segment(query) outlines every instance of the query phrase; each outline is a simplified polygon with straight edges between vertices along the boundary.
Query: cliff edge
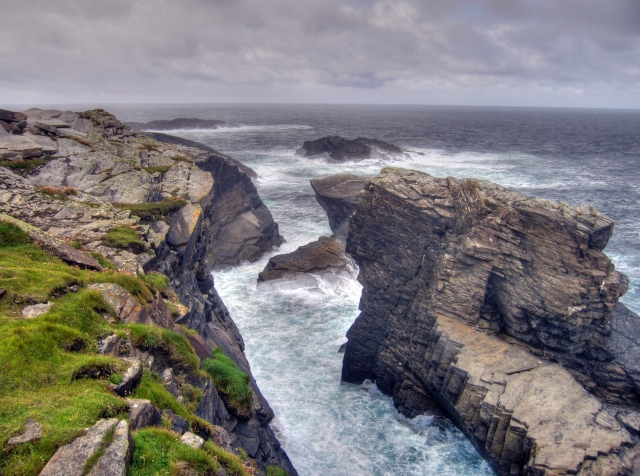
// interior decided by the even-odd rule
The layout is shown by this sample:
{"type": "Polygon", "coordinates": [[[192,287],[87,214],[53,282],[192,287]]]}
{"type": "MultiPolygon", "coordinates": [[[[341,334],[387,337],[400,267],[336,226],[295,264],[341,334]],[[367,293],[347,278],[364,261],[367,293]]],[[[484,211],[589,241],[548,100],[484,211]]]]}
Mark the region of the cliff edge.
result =
{"type": "Polygon", "coordinates": [[[380,390],[392,396],[399,410],[410,417],[441,406],[500,475],[558,475],[563,474],[604,475],[631,474],[638,469],[640,418],[638,412],[637,345],[619,330],[636,328],[637,318],[616,301],[627,289],[627,277],[617,272],[603,251],[613,231],[613,221],[589,206],[573,207],[557,201],[533,199],[486,181],[435,178],[425,173],[400,169],[385,169],[367,184],[350,221],[346,250],[360,266],[359,280],[364,287],[360,305],[361,313],[348,332],[342,380],[357,383],[374,378],[380,390]]]}

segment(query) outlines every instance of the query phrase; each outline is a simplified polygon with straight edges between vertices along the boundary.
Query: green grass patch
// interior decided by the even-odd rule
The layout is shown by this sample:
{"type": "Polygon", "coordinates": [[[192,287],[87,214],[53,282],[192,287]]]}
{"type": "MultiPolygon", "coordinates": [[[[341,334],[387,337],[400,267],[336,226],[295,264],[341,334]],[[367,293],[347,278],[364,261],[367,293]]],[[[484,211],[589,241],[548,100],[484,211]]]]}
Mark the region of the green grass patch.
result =
{"type": "Polygon", "coordinates": [[[95,259],[96,259],[103,268],[109,270],[114,271],[118,270],[115,264],[99,253],[93,252],[88,253],[95,259]]]}
{"type": "Polygon", "coordinates": [[[165,199],[164,201],[137,204],[127,203],[113,203],[114,206],[120,209],[129,210],[131,214],[139,217],[144,221],[150,221],[165,220],[172,213],[185,206],[188,202],[182,199],[165,199]]]}
{"type": "Polygon", "coordinates": [[[167,354],[169,362],[174,369],[187,371],[198,372],[200,361],[193,348],[185,336],[167,329],[161,327],[138,324],[127,324],[126,328],[130,330],[130,333],[132,345],[145,349],[152,349],[159,350],[167,354]]]}
{"type": "Polygon", "coordinates": [[[191,416],[187,409],[173,397],[158,379],[154,378],[153,374],[145,369],[140,383],[131,394],[131,398],[143,399],[147,399],[153,402],[160,410],[167,409],[171,410],[178,415],[189,420],[191,416]]]}
{"type": "Polygon", "coordinates": [[[158,173],[162,174],[166,173],[169,169],[171,169],[172,165],[168,165],[164,166],[143,167],[143,170],[150,174],[158,173]]]}
{"type": "Polygon", "coordinates": [[[203,449],[208,453],[215,457],[223,466],[228,473],[237,476],[249,476],[250,473],[247,470],[242,460],[236,455],[230,452],[226,451],[207,440],[204,445],[203,449]]]}
{"type": "Polygon", "coordinates": [[[288,473],[279,467],[278,466],[268,465],[267,467],[266,465],[266,470],[267,476],[288,476],[288,473]]]}
{"type": "Polygon", "coordinates": [[[109,381],[115,385],[119,385],[123,380],[124,378],[122,374],[117,372],[112,374],[109,377],[109,381]]]}
{"type": "Polygon", "coordinates": [[[108,246],[120,249],[125,249],[137,254],[144,252],[148,246],[140,239],[137,232],[133,228],[125,226],[111,228],[101,239],[102,243],[108,246]]]}
{"type": "Polygon", "coordinates": [[[169,287],[169,278],[162,274],[156,272],[152,272],[143,275],[139,275],[139,278],[143,280],[147,286],[161,292],[167,290],[169,287]]]}
{"type": "Polygon", "coordinates": [[[248,414],[252,406],[252,394],[249,384],[249,375],[241,371],[237,366],[232,359],[225,355],[220,348],[213,349],[214,359],[204,359],[202,363],[202,367],[212,378],[218,391],[232,408],[241,416],[248,414]]]}
{"type": "Polygon", "coordinates": [[[14,225],[4,222],[0,221],[0,248],[27,244],[31,243],[31,240],[26,232],[25,232],[20,228],[14,225]]]}

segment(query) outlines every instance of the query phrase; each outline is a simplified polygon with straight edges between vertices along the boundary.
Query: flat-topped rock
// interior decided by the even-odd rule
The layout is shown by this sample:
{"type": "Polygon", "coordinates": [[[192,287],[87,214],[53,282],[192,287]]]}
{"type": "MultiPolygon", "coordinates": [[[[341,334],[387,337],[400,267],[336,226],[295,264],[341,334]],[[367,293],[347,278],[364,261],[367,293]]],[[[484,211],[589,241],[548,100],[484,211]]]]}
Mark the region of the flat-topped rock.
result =
{"type": "Polygon", "coordinates": [[[0,121],[9,122],[9,123],[16,122],[21,122],[27,120],[27,115],[23,113],[11,111],[10,110],[0,109],[0,121]]]}
{"type": "Polygon", "coordinates": [[[344,381],[358,383],[370,378],[385,393],[393,396],[396,407],[407,416],[415,416],[438,407],[443,408],[500,475],[631,474],[640,451],[637,440],[630,435],[631,419],[616,419],[616,413],[638,406],[638,347],[635,328],[640,319],[616,302],[627,289],[627,278],[618,272],[603,251],[613,231],[613,221],[590,206],[575,207],[552,200],[533,199],[490,182],[469,179],[439,178],[415,171],[388,168],[367,182],[350,222],[346,250],[360,267],[359,280],[363,286],[361,313],[348,332],[342,375],[344,381]]]}
{"type": "Polygon", "coordinates": [[[349,219],[356,209],[357,202],[358,198],[364,187],[367,178],[349,174],[339,174],[320,179],[315,179],[310,181],[312,187],[316,195],[316,199],[325,211],[328,217],[330,227],[333,233],[339,240],[344,241],[347,235],[349,219]]]}
{"type": "Polygon", "coordinates": [[[10,135],[0,138],[0,150],[3,149],[21,154],[24,158],[36,157],[42,155],[43,151],[43,147],[37,142],[33,140],[28,136],[18,135],[10,135]]]}
{"type": "Polygon", "coordinates": [[[351,140],[338,136],[327,136],[322,138],[311,141],[305,141],[302,146],[296,153],[305,157],[318,157],[325,156],[337,161],[342,162],[352,160],[361,160],[373,158],[380,158],[384,159],[395,158],[404,156],[404,151],[399,147],[377,139],[359,138],[351,140]]]}
{"type": "Polygon", "coordinates": [[[326,237],[320,237],[317,241],[301,246],[291,253],[278,255],[271,257],[264,269],[258,276],[258,282],[296,279],[299,275],[346,271],[351,264],[351,260],[344,252],[344,245],[332,238],[326,237]]]}

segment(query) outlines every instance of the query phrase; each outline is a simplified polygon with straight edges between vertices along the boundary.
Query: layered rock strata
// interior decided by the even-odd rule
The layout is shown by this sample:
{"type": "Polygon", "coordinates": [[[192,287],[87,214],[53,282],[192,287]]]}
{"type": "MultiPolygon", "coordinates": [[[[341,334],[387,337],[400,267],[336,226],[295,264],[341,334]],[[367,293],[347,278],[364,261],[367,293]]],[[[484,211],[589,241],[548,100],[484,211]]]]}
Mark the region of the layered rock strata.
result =
{"type": "Polygon", "coordinates": [[[296,153],[305,157],[320,157],[325,156],[338,162],[355,161],[373,158],[379,158],[386,159],[404,157],[404,151],[399,147],[377,139],[359,138],[350,140],[339,136],[328,136],[311,141],[305,141],[302,146],[296,153]]]}
{"type": "Polygon", "coordinates": [[[620,321],[618,297],[626,291],[627,282],[602,251],[613,231],[613,221],[589,206],[573,207],[560,202],[532,199],[486,181],[439,179],[420,172],[398,169],[384,169],[379,176],[369,181],[351,219],[346,249],[360,266],[359,280],[364,286],[360,307],[362,312],[349,331],[342,376],[344,380],[357,383],[373,378],[382,391],[393,396],[399,410],[412,417],[440,405],[465,433],[500,475],[629,474],[639,465],[637,390],[636,366],[630,366],[627,357],[637,355],[638,347],[627,340],[622,346],[612,333],[638,321],[628,316],[620,321]]]}
{"type": "Polygon", "coordinates": [[[327,214],[331,230],[338,240],[345,242],[347,236],[349,219],[356,209],[357,202],[360,194],[364,187],[367,178],[350,174],[339,174],[319,179],[315,179],[310,181],[312,187],[316,195],[316,199],[327,214]]]}

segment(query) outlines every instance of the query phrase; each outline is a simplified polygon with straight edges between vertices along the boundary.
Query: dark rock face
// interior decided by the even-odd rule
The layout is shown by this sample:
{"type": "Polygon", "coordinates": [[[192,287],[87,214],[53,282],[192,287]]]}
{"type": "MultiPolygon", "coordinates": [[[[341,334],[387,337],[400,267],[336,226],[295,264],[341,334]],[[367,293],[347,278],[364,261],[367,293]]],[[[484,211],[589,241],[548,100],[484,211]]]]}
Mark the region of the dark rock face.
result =
{"type": "Polygon", "coordinates": [[[317,179],[309,181],[316,195],[317,200],[327,214],[332,232],[340,241],[346,241],[349,219],[356,209],[357,201],[365,185],[366,178],[350,174],[338,174],[321,179],[317,179]]]}
{"type": "Polygon", "coordinates": [[[215,129],[219,126],[225,124],[225,122],[220,120],[216,120],[192,118],[177,118],[170,120],[156,120],[145,123],[135,122],[126,122],[124,124],[130,127],[132,131],[159,130],[194,129],[215,129]]]}
{"type": "Polygon", "coordinates": [[[404,152],[401,148],[377,139],[359,138],[351,140],[338,136],[328,136],[311,141],[305,141],[302,146],[296,153],[305,157],[313,157],[326,155],[332,159],[341,162],[352,160],[362,160],[380,156],[385,158],[392,157],[402,157],[404,152]]]}
{"type": "Polygon", "coordinates": [[[529,198],[489,182],[435,178],[419,172],[385,168],[379,176],[369,181],[350,222],[346,249],[360,266],[359,280],[364,286],[360,307],[362,312],[349,331],[341,378],[352,383],[374,378],[381,391],[392,395],[400,411],[412,417],[440,405],[500,474],[629,474],[640,449],[638,442],[621,422],[626,413],[604,407],[604,403],[637,406],[638,396],[633,360],[640,347],[627,338],[623,346],[617,336],[638,321],[615,303],[626,290],[627,278],[617,272],[602,251],[611,235],[614,222],[591,207],[572,207],[559,202],[529,198]]]}
{"type": "Polygon", "coordinates": [[[258,282],[278,280],[294,279],[298,276],[309,273],[321,273],[347,271],[351,261],[344,253],[344,245],[331,238],[322,236],[316,241],[300,247],[291,253],[273,256],[268,262],[263,271],[259,273],[258,282]]]}

